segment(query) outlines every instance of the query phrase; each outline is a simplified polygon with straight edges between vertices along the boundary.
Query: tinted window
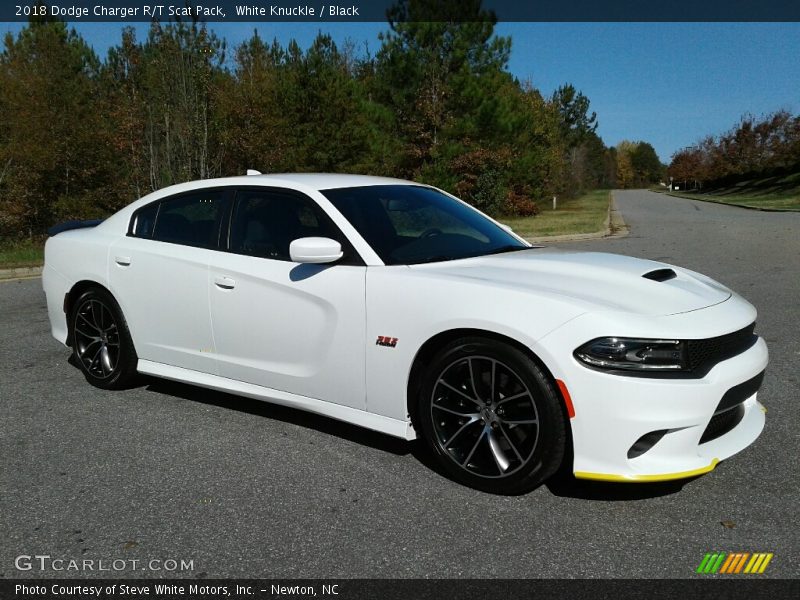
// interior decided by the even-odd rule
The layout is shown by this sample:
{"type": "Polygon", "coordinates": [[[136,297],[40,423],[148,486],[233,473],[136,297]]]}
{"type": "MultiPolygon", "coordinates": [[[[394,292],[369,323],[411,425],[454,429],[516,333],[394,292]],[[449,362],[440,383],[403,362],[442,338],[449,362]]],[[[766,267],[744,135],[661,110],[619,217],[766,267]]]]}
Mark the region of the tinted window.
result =
{"type": "Polygon", "coordinates": [[[326,237],[334,239],[345,245],[338,231],[330,222],[321,209],[310,199],[295,194],[270,190],[258,191],[242,191],[237,194],[231,225],[230,240],[230,250],[241,254],[290,261],[289,246],[293,240],[304,237],[326,237]]]}
{"type": "Polygon", "coordinates": [[[372,247],[385,264],[409,264],[456,259],[529,248],[493,222],[460,202],[436,190],[420,186],[398,185],[386,185],[324,190],[323,193],[372,247]]]}
{"type": "Polygon", "coordinates": [[[209,191],[190,194],[162,201],[155,220],[152,236],[155,240],[193,246],[212,248],[217,246],[219,222],[221,218],[224,205],[222,191],[209,191]]]}
{"type": "Polygon", "coordinates": [[[138,211],[134,216],[131,231],[132,235],[136,237],[151,238],[155,222],[158,211],[159,203],[155,202],[138,211]]]}

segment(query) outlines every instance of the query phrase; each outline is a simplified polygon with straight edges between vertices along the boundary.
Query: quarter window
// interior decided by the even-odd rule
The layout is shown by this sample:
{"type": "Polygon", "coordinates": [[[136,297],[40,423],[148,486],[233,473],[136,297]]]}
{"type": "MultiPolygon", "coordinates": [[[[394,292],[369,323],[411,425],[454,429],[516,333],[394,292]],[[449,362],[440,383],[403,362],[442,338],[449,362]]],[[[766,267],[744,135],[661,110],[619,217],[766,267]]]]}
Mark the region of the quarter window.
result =
{"type": "Polygon", "coordinates": [[[149,205],[140,210],[135,214],[131,229],[132,236],[151,239],[156,218],[158,211],[159,203],[156,202],[149,205]]]}

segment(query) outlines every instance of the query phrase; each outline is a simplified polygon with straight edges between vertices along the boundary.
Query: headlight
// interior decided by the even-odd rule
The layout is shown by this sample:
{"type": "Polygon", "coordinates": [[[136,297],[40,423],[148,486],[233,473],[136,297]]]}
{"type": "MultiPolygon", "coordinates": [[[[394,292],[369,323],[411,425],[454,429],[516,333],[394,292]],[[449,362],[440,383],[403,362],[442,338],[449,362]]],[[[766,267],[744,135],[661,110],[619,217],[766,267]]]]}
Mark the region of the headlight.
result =
{"type": "Polygon", "coordinates": [[[576,358],[588,365],[599,368],[612,370],[616,369],[642,371],[678,371],[685,370],[687,366],[685,342],[678,340],[650,339],[639,339],[608,337],[593,340],[582,346],[575,351],[576,358]]]}

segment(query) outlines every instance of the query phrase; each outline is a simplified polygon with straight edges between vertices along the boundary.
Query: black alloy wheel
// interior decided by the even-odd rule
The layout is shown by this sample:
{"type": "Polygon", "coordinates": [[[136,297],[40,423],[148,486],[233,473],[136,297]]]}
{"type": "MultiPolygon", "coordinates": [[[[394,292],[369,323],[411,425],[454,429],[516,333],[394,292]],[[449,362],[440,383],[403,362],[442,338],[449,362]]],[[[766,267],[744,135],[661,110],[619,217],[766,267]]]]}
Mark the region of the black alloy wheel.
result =
{"type": "Polygon", "coordinates": [[[74,358],[89,382],[97,387],[104,389],[120,389],[128,386],[136,377],[136,364],[138,360],[127,326],[117,303],[108,292],[100,288],[93,288],[83,293],[73,305],[70,322],[71,339],[74,358]]]}
{"type": "Polygon", "coordinates": [[[565,417],[559,395],[551,381],[531,358],[513,346],[490,339],[469,338],[455,341],[440,351],[432,361],[426,373],[418,400],[417,421],[425,439],[441,467],[454,479],[466,485],[493,493],[508,494],[522,493],[534,489],[557,470],[564,455],[565,443],[565,417]]]}

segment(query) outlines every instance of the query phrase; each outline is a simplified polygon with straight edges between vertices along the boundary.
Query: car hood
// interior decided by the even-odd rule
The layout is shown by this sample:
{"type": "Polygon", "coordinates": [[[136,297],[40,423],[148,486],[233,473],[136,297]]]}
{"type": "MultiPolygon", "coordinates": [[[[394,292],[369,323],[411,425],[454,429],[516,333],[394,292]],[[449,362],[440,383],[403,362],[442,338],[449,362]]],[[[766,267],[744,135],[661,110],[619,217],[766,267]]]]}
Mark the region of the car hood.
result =
{"type": "Polygon", "coordinates": [[[701,309],[727,300],[733,294],[730,290],[706,276],[664,263],[608,253],[563,251],[547,248],[532,248],[527,250],[459,260],[411,266],[414,270],[434,274],[439,277],[481,281],[486,284],[549,296],[558,296],[579,305],[586,310],[613,310],[645,315],[669,315],[701,309]]]}

